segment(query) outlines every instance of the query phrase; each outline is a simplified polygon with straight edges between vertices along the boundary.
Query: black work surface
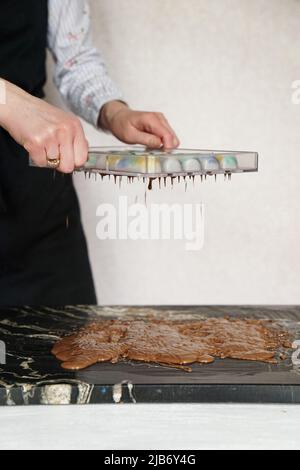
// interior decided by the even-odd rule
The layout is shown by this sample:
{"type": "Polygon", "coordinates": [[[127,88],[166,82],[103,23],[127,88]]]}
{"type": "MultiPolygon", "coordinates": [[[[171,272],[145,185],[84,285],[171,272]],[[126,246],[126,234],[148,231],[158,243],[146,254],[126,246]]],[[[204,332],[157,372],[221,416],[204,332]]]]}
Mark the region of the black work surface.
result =
{"type": "Polygon", "coordinates": [[[77,372],[63,370],[56,358],[51,355],[51,348],[60,337],[69,334],[95,318],[144,318],[149,315],[174,319],[196,319],[221,316],[272,319],[289,331],[293,340],[300,339],[300,307],[250,307],[240,306],[230,307],[211,306],[207,307],[67,307],[63,309],[38,308],[0,309],[0,339],[6,348],[6,364],[0,364],[0,405],[63,404],[169,402],[214,402],[277,403],[300,403],[300,369],[292,361],[292,349],[288,355],[287,359],[276,365],[255,362],[234,360],[217,360],[212,364],[206,365],[194,364],[191,373],[176,369],[157,365],[132,362],[98,364],[77,372]]]}

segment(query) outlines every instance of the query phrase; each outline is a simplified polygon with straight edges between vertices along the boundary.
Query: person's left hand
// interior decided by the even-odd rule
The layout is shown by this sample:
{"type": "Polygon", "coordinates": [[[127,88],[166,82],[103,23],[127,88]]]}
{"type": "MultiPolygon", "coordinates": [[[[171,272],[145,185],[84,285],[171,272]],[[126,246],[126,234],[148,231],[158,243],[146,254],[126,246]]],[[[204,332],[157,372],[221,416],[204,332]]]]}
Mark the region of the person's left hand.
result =
{"type": "Polygon", "coordinates": [[[99,127],[109,131],[118,139],[128,144],[139,144],[144,145],[149,148],[162,148],[170,150],[178,147],[180,143],[178,138],[168,122],[164,115],[160,113],[136,111],[132,110],[124,103],[117,101],[111,101],[103,106],[99,118],[99,127]]]}

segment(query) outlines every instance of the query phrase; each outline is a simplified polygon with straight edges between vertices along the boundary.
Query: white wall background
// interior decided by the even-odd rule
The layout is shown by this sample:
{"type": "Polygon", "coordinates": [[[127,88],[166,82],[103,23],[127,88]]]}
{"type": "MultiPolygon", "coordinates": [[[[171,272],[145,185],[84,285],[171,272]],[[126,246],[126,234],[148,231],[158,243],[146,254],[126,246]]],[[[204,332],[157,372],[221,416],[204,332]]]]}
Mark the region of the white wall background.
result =
{"type": "MultiPolygon", "coordinates": [[[[148,202],[205,202],[206,213],[204,250],[188,253],[181,241],[99,241],[96,236],[96,208],[101,202],[117,203],[119,195],[128,195],[133,203],[136,193],[142,198],[143,190],[139,184],[119,190],[112,182],[87,181],[79,174],[75,179],[82,205],[82,211],[100,304],[287,304],[300,303],[300,155],[300,106],[291,103],[292,82],[300,78],[300,0],[91,0],[95,41],[104,54],[111,74],[124,90],[125,97],[134,108],[163,111],[177,131],[184,147],[256,150],[260,152],[260,169],[258,174],[236,175],[231,183],[208,181],[185,193],[181,184],[170,190],[155,190],[148,197],[148,202]]],[[[92,145],[112,144],[114,140],[86,126],[87,135],[92,145]]],[[[50,99],[56,103],[58,99],[50,83],[47,91],[50,99]]]]}

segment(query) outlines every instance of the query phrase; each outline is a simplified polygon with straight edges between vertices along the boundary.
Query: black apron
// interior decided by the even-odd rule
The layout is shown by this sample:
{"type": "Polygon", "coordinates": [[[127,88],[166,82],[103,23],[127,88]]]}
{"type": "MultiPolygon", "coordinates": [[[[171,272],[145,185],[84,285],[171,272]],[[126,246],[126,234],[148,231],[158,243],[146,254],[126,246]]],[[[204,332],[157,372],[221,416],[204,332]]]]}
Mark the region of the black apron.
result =
{"type": "MultiPolygon", "coordinates": [[[[65,175],[45,169],[29,168],[27,152],[13,140],[4,130],[0,127],[0,306],[42,305],[49,306],[57,306],[81,304],[96,304],[96,298],[88,256],[86,242],[81,223],[79,205],[70,175],[65,175]]],[[[5,79],[19,86],[34,96],[43,97],[43,88],[46,78],[45,66],[47,31],[47,0],[1,0],[0,9],[0,77],[5,79]]]]}

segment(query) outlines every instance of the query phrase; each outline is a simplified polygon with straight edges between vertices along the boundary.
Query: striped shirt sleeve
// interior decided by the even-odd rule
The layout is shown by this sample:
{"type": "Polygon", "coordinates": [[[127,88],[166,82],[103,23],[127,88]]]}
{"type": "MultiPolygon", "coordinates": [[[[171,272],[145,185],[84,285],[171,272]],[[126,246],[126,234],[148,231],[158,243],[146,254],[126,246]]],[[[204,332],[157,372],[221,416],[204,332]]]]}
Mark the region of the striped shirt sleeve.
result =
{"type": "Polygon", "coordinates": [[[48,46],[53,56],[55,64],[54,82],[61,94],[74,113],[96,126],[101,108],[106,103],[113,100],[123,100],[122,94],[118,87],[109,76],[103,58],[98,50],[93,46],[91,32],[90,10],[86,0],[48,0],[49,13],[48,28],[48,46]]]}

